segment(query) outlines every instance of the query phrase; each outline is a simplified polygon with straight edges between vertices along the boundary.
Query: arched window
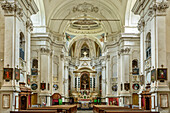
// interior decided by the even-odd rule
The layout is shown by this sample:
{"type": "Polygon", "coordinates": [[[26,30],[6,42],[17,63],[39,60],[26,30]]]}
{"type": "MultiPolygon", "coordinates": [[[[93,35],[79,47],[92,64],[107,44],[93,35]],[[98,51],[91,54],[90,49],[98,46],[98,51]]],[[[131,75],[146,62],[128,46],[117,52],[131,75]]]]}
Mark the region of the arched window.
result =
{"type": "Polygon", "coordinates": [[[20,50],[19,48],[20,53],[20,57],[23,61],[25,58],[25,40],[24,35],[21,31],[20,36],[20,50]]]}
{"type": "Polygon", "coordinates": [[[132,74],[135,75],[139,75],[138,60],[137,61],[136,59],[132,61],[132,74]]]}
{"type": "Polygon", "coordinates": [[[38,68],[38,60],[37,59],[33,59],[32,66],[32,68],[38,68]]]}
{"type": "Polygon", "coordinates": [[[148,33],[146,37],[146,59],[150,58],[151,56],[151,33],[148,33]]]}
{"type": "Polygon", "coordinates": [[[86,55],[88,58],[89,56],[89,50],[88,46],[84,45],[81,50],[81,57],[84,57],[86,55]]]}

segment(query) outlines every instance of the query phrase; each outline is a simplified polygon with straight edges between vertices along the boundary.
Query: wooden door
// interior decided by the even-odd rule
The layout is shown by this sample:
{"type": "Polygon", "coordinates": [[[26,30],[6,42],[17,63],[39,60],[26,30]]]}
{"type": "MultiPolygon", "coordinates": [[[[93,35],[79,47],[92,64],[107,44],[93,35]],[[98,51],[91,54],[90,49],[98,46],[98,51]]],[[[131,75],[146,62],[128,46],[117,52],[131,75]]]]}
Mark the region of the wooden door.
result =
{"type": "Polygon", "coordinates": [[[133,102],[133,105],[139,105],[139,97],[137,93],[134,93],[132,96],[133,100],[132,98],[133,102]]]}
{"type": "Polygon", "coordinates": [[[37,105],[37,93],[35,93],[31,95],[31,105],[37,105]]]}
{"type": "Polygon", "coordinates": [[[27,97],[26,96],[22,96],[21,99],[21,110],[26,110],[27,108],[27,97]]]}

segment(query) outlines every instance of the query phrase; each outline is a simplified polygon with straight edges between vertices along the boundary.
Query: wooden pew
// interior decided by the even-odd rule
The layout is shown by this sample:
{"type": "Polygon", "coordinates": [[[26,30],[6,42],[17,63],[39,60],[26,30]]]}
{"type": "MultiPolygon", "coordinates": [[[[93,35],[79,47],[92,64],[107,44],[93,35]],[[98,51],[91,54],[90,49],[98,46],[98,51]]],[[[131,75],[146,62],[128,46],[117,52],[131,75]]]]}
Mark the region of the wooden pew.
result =
{"type": "Polygon", "coordinates": [[[148,111],[139,109],[134,109],[126,107],[115,106],[111,105],[94,105],[93,110],[94,113],[160,113],[158,112],[153,112],[146,110],[148,111]]]}
{"type": "Polygon", "coordinates": [[[55,110],[35,110],[37,111],[29,110],[23,110],[19,111],[10,111],[10,113],[60,113],[55,110]]]}
{"type": "Polygon", "coordinates": [[[26,110],[57,110],[57,112],[63,112],[64,109],[66,112],[67,113],[77,113],[77,105],[53,105],[55,106],[44,107],[34,108],[30,108],[26,110]]]}
{"type": "Polygon", "coordinates": [[[104,113],[160,113],[158,112],[154,112],[141,110],[128,110],[130,111],[122,110],[118,110],[120,111],[116,110],[114,110],[108,111],[110,110],[106,111],[108,110],[104,111],[104,113]]]}
{"type": "Polygon", "coordinates": [[[123,109],[126,110],[131,109],[127,107],[123,107],[112,105],[94,105],[93,108],[93,112],[96,113],[104,113],[105,110],[119,110],[123,109]]]}

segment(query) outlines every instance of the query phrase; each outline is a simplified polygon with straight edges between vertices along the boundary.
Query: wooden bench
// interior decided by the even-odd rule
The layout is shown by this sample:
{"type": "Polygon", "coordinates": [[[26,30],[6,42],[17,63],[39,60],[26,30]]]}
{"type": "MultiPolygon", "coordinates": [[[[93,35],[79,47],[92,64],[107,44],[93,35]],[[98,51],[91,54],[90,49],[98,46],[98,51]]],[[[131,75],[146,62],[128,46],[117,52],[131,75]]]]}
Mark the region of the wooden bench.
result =
{"type": "Polygon", "coordinates": [[[160,113],[158,112],[154,112],[141,110],[127,110],[129,111],[123,110],[110,110],[112,111],[107,110],[109,111],[105,110],[104,113],[160,113]]]}
{"type": "Polygon", "coordinates": [[[10,111],[10,113],[60,113],[55,110],[35,110],[37,111],[29,110],[23,110],[19,111],[10,111]]]}
{"type": "Polygon", "coordinates": [[[123,107],[112,105],[94,105],[93,108],[93,112],[96,113],[104,113],[105,110],[119,110],[123,109],[126,110],[131,109],[127,107],[123,107]]]}
{"type": "Polygon", "coordinates": [[[77,113],[77,105],[53,105],[55,106],[44,107],[34,108],[30,108],[26,110],[56,110],[58,112],[64,112],[65,111],[67,113],[77,113]]]}

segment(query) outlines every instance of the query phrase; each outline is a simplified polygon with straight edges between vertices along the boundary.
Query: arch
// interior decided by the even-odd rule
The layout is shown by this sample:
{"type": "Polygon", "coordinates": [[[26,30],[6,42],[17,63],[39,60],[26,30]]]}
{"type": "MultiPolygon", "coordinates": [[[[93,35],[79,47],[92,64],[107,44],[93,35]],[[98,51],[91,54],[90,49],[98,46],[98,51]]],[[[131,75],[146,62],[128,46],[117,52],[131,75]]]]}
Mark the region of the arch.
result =
{"type": "Polygon", "coordinates": [[[132,11],[132,9],[136,1],[137,0],[127,0],[127,2],[125,14],[125,19],[124,23],[125,27],[124,32],[127,33],[133,33],[131,32],[135,33],[139,33],[138,28],[137,30],[137,25],[140,18],[140,16],[139,15],[135,15],[132,11]]]}
{"type": "Polygon", "coordinates": [[[33,32],[46,32],[46,15],[45,11],[44,2],[43,0],[34,0],[39,10],[39,12],[37,12],[37,14],[31,16],[31,20],[32,20],[34,26],[37,26],[35,27],[33,32]]]}

